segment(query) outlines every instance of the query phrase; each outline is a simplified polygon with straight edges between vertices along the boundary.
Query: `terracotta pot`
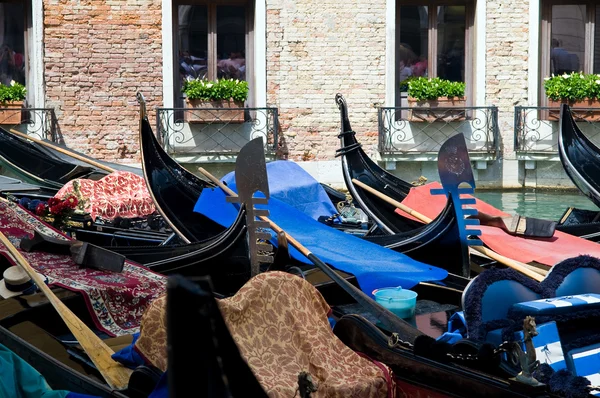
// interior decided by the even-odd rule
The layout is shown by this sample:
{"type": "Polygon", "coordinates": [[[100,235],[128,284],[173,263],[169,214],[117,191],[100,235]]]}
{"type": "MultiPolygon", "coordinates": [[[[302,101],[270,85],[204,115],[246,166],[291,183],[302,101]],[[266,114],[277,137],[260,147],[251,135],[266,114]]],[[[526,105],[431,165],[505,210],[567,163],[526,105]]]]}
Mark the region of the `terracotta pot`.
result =
{"type": "Polygon", "coordinates": [[[441,97],[435,100],[418,100],[408,96],[408,104],[410,108],[423,108],[421,109],[412,109],[409,111],[408,118],[409,121],[420,121],[431,122],[440,121],[447,122],[465,120],[465,115],[466,99],[463,97],[454,97],[450,98],[446,97],[441,97]],[[450,108],[458,108],[455,110],[450,108]]]}
{"type": "Polygon", "coordinates": [[[595,100],[590,99],[577,101],[559,100],[557,101],[548,99],[548,107],[557,108],[556,110],[548,110],[547,120],[559,120],[560,116],[560,107],[562,103],[566,103],[573,109],[575,118],[578,119],[584,119],[588,121],[595,122],[600,121],[600,100],[595,99],[595,100]],[[597,108],[592,110],[591,108],[597,108]]]}
{"type": "Polygon", "coordinates": [[[186,108],[195,109],[192,111],[186,111],[186,121],[189,123],[243,123],[245,114],[244,107],[244,103],[240,101],[228,100],[207,101],[196,99],[186,99],[186,108]]]}
{"type": "Polygon", "coordinates": [[[15,102],[0,103],[0,125],[14,125],[21,124],[22,119],[22,115],[23,101],[13,101],[15,102]]]}

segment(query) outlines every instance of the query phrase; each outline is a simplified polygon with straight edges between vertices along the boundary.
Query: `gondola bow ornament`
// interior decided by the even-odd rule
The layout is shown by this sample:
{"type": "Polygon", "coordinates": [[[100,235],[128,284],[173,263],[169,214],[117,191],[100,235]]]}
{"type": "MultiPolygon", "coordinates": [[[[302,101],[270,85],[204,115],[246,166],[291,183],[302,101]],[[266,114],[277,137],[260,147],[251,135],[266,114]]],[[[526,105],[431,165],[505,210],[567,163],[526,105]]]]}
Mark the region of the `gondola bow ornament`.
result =
{"type": "Polygon", "coordinates": [[[268,241],[272,237],[270,232],[264,230],[269,228],[268,222],[256,218],[261,216],[266,217],[270,214],[267,209],[253,207],[258,204],[266,205],[270,196],[262,138],[258,137],[252,140],[241,149],[236,160],[235,180],[238,193],[237,197],[230,196],[226,197],[227,202],[238,203],[246,209],[246,218],[248,229],[249,248],[251,267],[251,275],[255,277],[260,271],[260,263],[273,263],[273,256],[260,253],[273,252],[273,247],[268,241]],[[256,195],[260,192],[264,197],[256,195]]]}
{"type": "MultiPolygon", "coordinates": [[[[463,253],[463,258],[468,260],[468,246],[483,246],[482,241],[477,237],[481,235],[481,231],[477,229],[467,229],[467,226],[475,226],[480,224],[479,220],[474,218],[465,218],[468,216],[477,216],[477,210],[466,206],[477,204],[474,197],[461,198],[461,195],[471,195],[474,193],[475,183],[465,141],[463,134],[457,134],[445,141],[441,147],[438,156],[438,170],[443,189],[436,188],[431,190],[431,194],[436,195],[445,195],[456,204],[455,209],[458,226],[463,253]]],[[[463,275],[468,273],[470,265],[465,261],[463,265],[463,275]]]]}

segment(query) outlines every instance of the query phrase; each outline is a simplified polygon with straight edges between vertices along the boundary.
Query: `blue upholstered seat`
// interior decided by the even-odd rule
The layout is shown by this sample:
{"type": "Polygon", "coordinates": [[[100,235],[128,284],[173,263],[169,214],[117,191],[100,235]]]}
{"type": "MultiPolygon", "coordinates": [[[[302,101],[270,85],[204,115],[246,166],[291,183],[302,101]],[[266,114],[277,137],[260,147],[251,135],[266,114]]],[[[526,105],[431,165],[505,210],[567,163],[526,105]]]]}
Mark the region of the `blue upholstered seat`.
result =
{"type": "Polygon", "coordinates": [[[553,297],[568,296],[589,293],[600,293],[600,259],[586,255],[580,255],[563,261],[553,266],[547,276],[540,284],[547,297],[553,297]]]}

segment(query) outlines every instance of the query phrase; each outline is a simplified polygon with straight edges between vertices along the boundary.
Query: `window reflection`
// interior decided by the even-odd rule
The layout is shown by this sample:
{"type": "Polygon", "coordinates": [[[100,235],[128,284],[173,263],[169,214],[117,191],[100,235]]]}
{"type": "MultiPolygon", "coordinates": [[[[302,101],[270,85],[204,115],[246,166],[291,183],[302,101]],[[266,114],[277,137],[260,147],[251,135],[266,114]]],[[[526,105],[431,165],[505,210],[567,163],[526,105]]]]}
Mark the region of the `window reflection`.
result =
{"type": "Polygon", "coordinates": [[[0,3],[0,70],[0,82],[6,85],[10,84],[13,80],[25,85],[25,70],[24,19],[24,8],[22,3],[0,3]]]}
{"type": "Polygon", "coordinates": [[[440,78],[452,81],[465,81],[465,45],[466,23],[466,6],[440,6],[438,9],[437,21],[438,47],[438,57],[437,74],[440,78]]]}
{"type": "Polygon", "coordinates": [[[410,77],[428,76],[428,65],[427,61],[428,45],[428,14],[426,6],[418,6],[402,5],[400,8],[399,43],[397,50],[398,80],[401,91],[406,91],[407,87],[407,83],[402,84],[410,77]]]}
{"type": "Polygon", "coordinates": [[[550,62],[550,69],[552,74],[561,74],[582,71],[583,67],[585,44],[585,27],[586,5],[553,5],[552,10],[550,62]]]}
{"type": "Polygon", "coordinates": [[[207,6],[195,6],[185,5],[179,6],[178,13],[179,18],[178,25],[179,70],[182,83],[185,79],[206,78],[208,73],[208,67],[207,63],[208,53],[207,49],[208,45],[208,11],[207,6]]]}
{"type": "Polygon", "coordinates": [[[246,68],[245,55],[246,49],[245,40],[246,42],[245,34],[246,30],[245,23],[245,7],[241,6],[217,6],[217,54],[218,58],[217,67],[217,74],[218,78],[230,78],[246,80],[246,68]]]}

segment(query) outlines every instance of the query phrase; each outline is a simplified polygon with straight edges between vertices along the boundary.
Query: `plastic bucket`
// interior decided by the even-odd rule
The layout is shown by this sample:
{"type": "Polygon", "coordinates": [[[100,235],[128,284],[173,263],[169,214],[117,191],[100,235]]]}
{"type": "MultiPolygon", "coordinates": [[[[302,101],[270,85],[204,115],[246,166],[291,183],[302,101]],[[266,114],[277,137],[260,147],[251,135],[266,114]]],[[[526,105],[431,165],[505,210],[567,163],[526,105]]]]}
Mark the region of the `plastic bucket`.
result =
{"type": "Polygon", "coordinates": [[[416,304],[417,293],[413,291],[405,289],[401,287],[388,287],[374,290],[372,293],[378,303],[394,313],[401,318],[406,319],[414,317],[416,304]]]}

